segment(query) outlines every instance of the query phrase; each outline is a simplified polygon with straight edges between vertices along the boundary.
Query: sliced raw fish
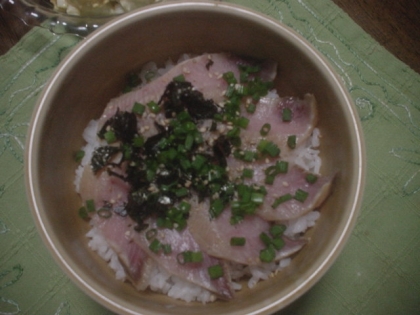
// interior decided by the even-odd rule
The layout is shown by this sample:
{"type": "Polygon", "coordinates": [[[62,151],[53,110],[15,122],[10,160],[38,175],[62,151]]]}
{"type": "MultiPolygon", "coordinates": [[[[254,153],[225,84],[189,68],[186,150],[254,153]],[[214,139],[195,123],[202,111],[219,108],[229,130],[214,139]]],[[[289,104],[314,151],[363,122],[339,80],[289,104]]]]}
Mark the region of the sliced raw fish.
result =
{"type": "Polygon", "coordinates": [[[102,218],[98,215],[94,215],[91,222],[106,240],[108,244],[118,256],[128,276],[128,278],[138,290],[144,290],[147,286],[148,280],[147,282],[148,269],[153,262],[137,243],[132,241],[130,237],[132,222],[128,217],[123,217],[114,213],[108,218],[102,218]]]}
{"type": "Polygon", "coordinates": [[[129,184],[118,176],[111,175],[105,170],[96,175],[93,172],[91,167],[88,163],[84,168],[80,183],[79,193],[83,201],[94,200],[97,210],[105,205],[117,205],[122,206],[127,201],[127,197],[130,190],[129,184]]]}
{"type": "Polygon", "coordinates": [[[264,138],[271,141],[279,146],[283,152],[288,151],[287,141],[289,136],[296,136],[296,146],[301,145],[310,135],[317,124],[318,118],[315,97],[311,94],[306,94],[303,100],[296,97],[286,97],[282,98],[272,93],[260,99],[253,114],[248,113],[244,109],[241,114],[250,120],[247,128],[241,131],[242,142],[245,148],[257,144],[262,137],[260,131],[264,124],[270,124],[271,129],[264,138]],[[291,110],[292,117],[291,121],[283,121],[282,114],[284,108],[287,108],[291,110]]]}
{"type": "MultiPolygon", "coordinates": [[[[274,162],[266,163],[266,161],[252,163],[253,171],[253,178],[246,182],[265,186],[267,193],[264,200],[264,204],[257,209],[257,214],[264,219],[270,221],[285,221],[297,218],[305,214],[314,209],[318,208],[330,193],[333,177],[327,176],[317,175],[317,179],[315,183],[310,183],[306,180],[307,172],[295,165],[290,165],[288,169],[287,173],[281,173],[276,176],[272,184],[264,184],[266,176],[265,171],[268,167],[274,165],[274,162]],[[275,200],[289,193],[292,198],[273,207],[275,200]],[[299,189],[308,195],[302,202],[294,198],[299,189]]],[[[239,161],[228,159],[228,165],[237,164],[242,163],[239,161]]]]}
{"type": "MultiPolygon", "coordinates": [[[[260,257],[260,251],[266,247],[259,237],[261,233],[269,234],[270,223],[255,215],[246,216],[242,221],[234,225],[230,224],[231,213],[230,209],[226,209],[216,218],[211,218],[208,203],[203,202],[192,208],[188,222],[188,226],[194,238],[203,250],[210,255],[238,263],[248,265],[257,265],[261,263],[260,257]],[[232,237],[243,237],[246,241],[243,246],[233,246],[229,243],[232,237]]],[[[280,250],[276,251],[276,260],[289,256],[302,248],[307,241],[301,240],[292,240],[283,236],[286,245],[280,250]]]]}
{"type": "MultiPolygon", "coordinates": [[[[238,64],[249,64],[250,62],[232,55],[221,53],[219,54],[206,54],[193,58],[187,60],[178,64],[166,73],[142,87],[138,89],[122,95],[110,101],[101,117],[99,125],[102,126],[104,122],[114,115],[118,109],[124,111],[130,111],[136,102],[146,104],[152,101],[157,103],[160,99],[169,83],[176,77],[183,75],[186,81],[191,82],[195,89],[201,92],[205,99],[210,99],[217,103],[224,101],[224,94],[228,85],[223,78],[223,73],[230,71],[234,73],[235,77],[239,78],[238,64]]],[[[261,73],[267,81],[275,78],[277,65],[273,62],[264,62],[261,73]]],[[[153,128],[156,116],[148,111],[148,115],[144,115],[147,119],[143,122],[142,127],[153,128]]]]}
{"type": "Polygon", "coordinates": [[[188,228],[181,231],[174,229],[158,228],[153,220],[148,221],[149,226],[147,230],[133,233],[133,240],[142,247],[144,251],[158,263],[162,267],[171,274],[177,276],[190,282],[198,285],[214,293],[224,299],[229,299],[233,298],[233,290],[231,284],[230,275],[227,268],[226,263],[205,253],[193,238],[188,228]],[[149,247],[153,240],[147,235],[151,229],[157,230],[156,239],[162,244],[170,245],[171,249],[171,253],[165,253],[161,251],[157,252],[152,251],[149,247]],[[180,256],[185,251],[198,252],[202,252],[203,261],[194,263],[180,263],[180,256]],[[217,279],[212,280],[208,272],[208,268],[216,265],[221,265],[224,270],[224,275],[217,279]]]}

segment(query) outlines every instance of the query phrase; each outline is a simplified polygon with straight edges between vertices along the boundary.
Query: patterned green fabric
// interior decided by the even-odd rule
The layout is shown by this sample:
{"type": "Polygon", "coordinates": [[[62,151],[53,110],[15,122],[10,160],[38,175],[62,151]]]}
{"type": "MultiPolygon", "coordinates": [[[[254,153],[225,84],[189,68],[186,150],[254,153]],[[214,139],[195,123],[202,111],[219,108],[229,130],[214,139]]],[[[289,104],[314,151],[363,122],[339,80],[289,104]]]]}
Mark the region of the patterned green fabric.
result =
{"type": "MultiPolygon", "coordinates": [[[[368,164],[367,185],[361,213],[354,231],[345,249],[331,269],[308,293],[279,314],[420,314],[420,76],[386,51],[329,0],[236,0],[231,2],[244,5],[269,15],[299,32],[327,57],[341,76],[358,108],[366,139],[368,164]]],[[[55,67],[79,40],[71,35],[56,36],[44,29],[35,28],[8,53],[0,58],[0,314],[64,314],[81,315],[112,314],[87,296],[68,279],[52,259],[36,231],[25,197],[23,156],[26,133],[31,112],[39,94],[55,67]]]]}

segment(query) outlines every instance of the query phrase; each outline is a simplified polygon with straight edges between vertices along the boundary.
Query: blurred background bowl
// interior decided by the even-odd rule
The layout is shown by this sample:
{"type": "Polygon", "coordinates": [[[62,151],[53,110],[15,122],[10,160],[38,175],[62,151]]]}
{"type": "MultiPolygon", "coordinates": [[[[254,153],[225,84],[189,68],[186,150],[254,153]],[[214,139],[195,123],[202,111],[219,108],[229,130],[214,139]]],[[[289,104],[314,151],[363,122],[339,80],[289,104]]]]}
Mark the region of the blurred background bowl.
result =
{"type": "Polygon", "coordinates": [[[119,17],[100,28],[79,44],[58,67],[45,88],[35,108],[27,139],[26,174],[27,189],[33,216],[45,243],[58,263],[73,281],[95,300],[119,314],[269,314],[286,306],[310,289],[332,265],[342,249],[356,221],[364,187],[365,157],[363,138],[355,108],[340,79],[320,54],[299,35],[275,21],[258,13],[231,4],[201,1],[178,1],[144,8],[119,17]],[[321,216],[316,225],[309,233],[310,241],[294,258],[290,266],[274,277],[260,283],[253,290],[243,289],[232,302],[219,301],[205,305],[198,303],[185,303],[151,292],[138,292],[130,284],[116,281],[113,273],[97,255],[88,248],[85,235],[89,228],[88,224],[79,218],[77,212],[80,202],[73,185],[76,164],[72,155],[83,145],[82,132],[90,120],[99,117],[110,98],[117,96],[123,88],[126,75],[149,61],[154,61],[161,65],[169,58],[175,60],[183,53],[199,54],[222,51],[278,61],[279,76],[275,84],[280,94],[302,96],[306,93],[313,93],[318,100],[319,126],[323,135],[321,147],[323,161],[322,174],[337,173],[332,194],[321,209],[321,216]]]}

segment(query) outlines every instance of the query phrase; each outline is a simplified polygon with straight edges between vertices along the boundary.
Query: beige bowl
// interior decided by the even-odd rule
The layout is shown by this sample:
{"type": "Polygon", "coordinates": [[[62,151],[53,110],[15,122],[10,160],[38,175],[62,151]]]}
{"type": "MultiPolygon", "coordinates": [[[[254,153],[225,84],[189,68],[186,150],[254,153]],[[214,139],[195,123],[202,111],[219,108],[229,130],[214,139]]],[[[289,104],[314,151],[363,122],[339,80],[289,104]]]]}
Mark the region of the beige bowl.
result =
{"type": "Polygon", "coordinates": [[[334,262],[349,236],[356,220],[364,184],[365,162],[363,139],[355,108],[340,79],[320,54],[299,35],[271,19],[246,9],[225,3],[178,1],[173,3],[144,8],[121,17],[107,24],[80,43],[59,66],[46,86],[34,112],[27,142],[26,171],[27,190],[34,218],[40,233],[56,261],[76,284],[95,300],[119,314],[268,314],[285,307],[310,289],[334,262]],[[136,291],[130,284],[116,281],[113,274],[97,254],[88,249],[85,235],[89,225],[78,217],[79,198],[74,191],[73,180],[76,166],[72,154],[82,146],[82,132],[89,120],[98,117],[109,99],[117,95],[123,88],[125,74],[151,60],[162,63],[170,57],[176,57],[183,53],[219,52],[224,51],[278,60],[280,77],[276,85],[282,95],[302,95],[308,92],[315,94],[319,104],[319,126],[323,133],[322,144],[323,174],[338,172],[332,194],[322,208],[321,218],[310,233],[311,241],[293,260],[292,264],[272,279],[262,282],[252,290],[244,289],[230,302],[220,301],[208,304],[180,302],[155,293],[136,291]]]}

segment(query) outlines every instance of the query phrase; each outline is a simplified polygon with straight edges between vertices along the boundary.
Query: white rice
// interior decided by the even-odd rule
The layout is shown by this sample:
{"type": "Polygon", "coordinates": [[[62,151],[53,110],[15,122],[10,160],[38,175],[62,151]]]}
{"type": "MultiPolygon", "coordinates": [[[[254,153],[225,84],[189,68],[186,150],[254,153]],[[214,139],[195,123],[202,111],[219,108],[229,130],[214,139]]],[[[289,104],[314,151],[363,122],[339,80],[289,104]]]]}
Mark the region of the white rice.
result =
{"type": "MultiPolygon", "coordinates": [[[[150,276],[144,289],[148,288],[153,291],[165,294],[173,298],[189,302],[196,301],[204,303],[211,302],[216,299],[214,294],[203,288],[170,274],[156,263],[151,267],[150,276]]],[[[254,288],[260,280],[266,280],[271,276],[285,268],[290,264],[292,258],[285,258],[276,262],[266,263],[256,266],[246,266],[230,262],[230,268],[234,291],[240,291],[243,285],[240,283],[244,278],[248,279],[246,285],[250,288],[254,288]]],[[[312,173],[319,174],[321,166],[321,158],[319,157],[320,135],[319,129],[315,128],[312,134],[307,140],[305,145],[295,150],[294,154],[290,157],[295,164],[312,173]]],[[[86,235],[89,239],[88,246],[106,261],[115,274],[116,279],[122,281],[127,280],[127,275],[123,266],[120,261],[116,252],[107,244],[106,240],[97,228],[93,227],[86,235]]],[[[91,120],[83,133],[83,137],[87,144],[81,149],[86,153],[77,169],[74,183],[77,193],[80,189],[80,182],[84,166],[88,164],[91,159],[93,151],[102,144],[97,136],[98,128],[98,120],[91,120]]],[[[286,223],[287,227],[285,235],[292,239],[300,236],[309,228],[313,226],[321,214],[317,211],[313,211],[301,217],[286,223]]],[[[152,62],[145,65],[140,72],[141,86],[150,81],[151,76],[157,77],[169,71],[176,63],[168,60],[163,68],[159,68],[152,62]]],[[[191,55],[182,55],[178,62],[188,59],[191,55]]],[[[276,96],[276,92],[268,96],[276,96]]]]}

